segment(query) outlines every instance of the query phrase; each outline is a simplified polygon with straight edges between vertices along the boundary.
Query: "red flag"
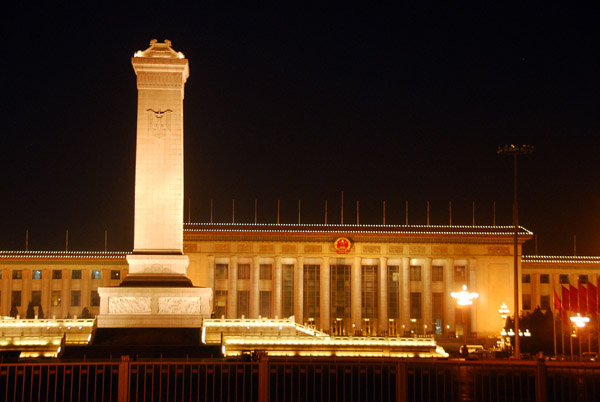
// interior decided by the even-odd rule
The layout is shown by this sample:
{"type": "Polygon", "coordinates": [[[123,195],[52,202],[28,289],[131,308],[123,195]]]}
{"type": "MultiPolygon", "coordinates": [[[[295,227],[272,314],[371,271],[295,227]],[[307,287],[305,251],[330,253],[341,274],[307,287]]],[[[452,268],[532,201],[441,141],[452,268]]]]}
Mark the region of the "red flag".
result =
{"type": "Polygon", "coordinates": [[[596,315],[598,305],[597,304],[597,287],[592,284],[593,283],[588,283],[588,307],[589,311],[592,315],[596,315]]]}
{"type": "Polygon", "coordinates": [[[571,311],[578,312],[579,312],[578,305],[578,291],[577,287],[570,285],[570,299],[571,311]]]}
{"type": "Polygon", "coordinates": [[[555,289],[554,292],[554,309],[557,310],[561,310],[561,302],[557,293],[555,289]]]}
{"type": "Polygon", "coordinates": [[[587,296],[587,289],[580,282],[579,287],[579,310],[581,314],[583,314],[587,313],[587,301],[588,297],[587,296]]]}
{"type": "Polygon", "coordinates": [[[562,286],[561,285],[562,293],[562,300],[563,308],[565,311],[570,310],[570,300],[569,289],[562,286]]]}

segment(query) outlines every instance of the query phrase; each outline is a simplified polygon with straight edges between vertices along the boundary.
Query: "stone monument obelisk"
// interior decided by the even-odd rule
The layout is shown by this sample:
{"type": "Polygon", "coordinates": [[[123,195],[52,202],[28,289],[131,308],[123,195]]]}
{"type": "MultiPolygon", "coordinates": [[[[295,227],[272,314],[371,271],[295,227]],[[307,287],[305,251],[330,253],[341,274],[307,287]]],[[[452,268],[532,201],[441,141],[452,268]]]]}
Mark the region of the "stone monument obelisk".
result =
{"type": "Polygon", "coordinates": [[[134,254],[128,255],[129,273],[119,287],[106,287],[97,289],[101,298],[100,313],[97,322],[99,328],[150,327],[190,328],[200,327],[204,318],[210,316],[212,305],[212,289],[195,287],[185,274],[190,260],[183,253],[183,207],[184,203],[183,130],[183,109],[184,87],[189,74],[188,61],[181,52],[173,51],[169,39],[162,43],[152,40],[148,49],[136,52],[131,61],[137,77],[138,99],[135,192],[134,254]]]}

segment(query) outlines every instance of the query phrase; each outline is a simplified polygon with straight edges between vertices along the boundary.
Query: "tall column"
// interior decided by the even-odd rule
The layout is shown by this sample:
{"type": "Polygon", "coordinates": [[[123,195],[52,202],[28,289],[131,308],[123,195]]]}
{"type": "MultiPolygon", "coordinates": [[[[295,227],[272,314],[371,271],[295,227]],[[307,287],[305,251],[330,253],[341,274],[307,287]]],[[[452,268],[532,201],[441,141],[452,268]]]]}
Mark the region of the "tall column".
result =
{"type": "Polygon", "coordinates": [[[62,283],[61,290],[62,294],[61,301],[61,318],[65,318],[68,316],[71,302],[71,283],[72,269],[62,269],[62,283]]]}
{"type": "MultiPolygon", "coordinates": [[[[477,298],[470,307],[470,328],[471,332],[478,333],[477,310],[477,305],[478,303],[477,298]]],[[[469,265],[469,269],[470,273],[469,278],[469,292],[477,292],[477,275],[475,267],[475,264],[470,262],[469,265]]]]}
{"type": "Polygon", "coordinates": [[[361,306],[362,308],[361,299],[362,298],[361,291],[361,257],[354,257],[354,262],[352,267],[351,280],[351,317],[352,323],[356,326],[355,330],[360,331],[362,328],[362,315],[361,306]]]}
{"type": "Polygon", "coordinates": [[[330,268],[329,257],[325,256],[322,260],[320,271],[320,328],[328,332],[330,331],[331,324],[330,321],[331,316],[330,309],[330,297],[331,299],[330,290],[330,268]]]}
{"type": "Polygon", "coordinates": [[[409,279],[410,265],[410,258],[404,257],[402,260],[402,283],[400,299],[401,299],[401,316],[402,326],[398,329],[401,331],[405,330],[409,330],[410,326],[410,283],[409,279]]]}
{"type": "Polygon", "coordinates": [[[22,308],[23,308],[21,316],[25,318],[27,310],[29,301],[31,301],[32,279],[32,269],[23,269],[22,276],[22,308]]]}
{"type": "Polygon", "coordinates": [[[209,287],[213,290],[213,294],[214,296],[215,288],[215,268],[216,270],[215,261],[215,256],[210,254],[207,258],[208,266],[208,287],[209,287]]]}
{"type": "Polygon", "coordinates": [[[296,323],[304,324],[303,309],[303,277],[304,257],[298,256],[296,259],[296,263],[294,267],[294,314],[296,323]]]}
{"type": "Polygon", "coordinates": [[[42,284],[41,288],[42,292],[41,305],[46,316],[47,317],[51,317],[50,307],[51,285],[52,269],[44,269],[42,273],[42,284]]]}
{"type": "Polygon", "coordinates": [[[272,303],[273,308],[272,311],[272,315],[275,317],[282,318],[282,265],[280,256],[276,256],[274,260],[274,270],[272,284],[272,298],[273,296],[272,303]]]}
{"type": "MultiPolygon", "coordinates": [[[[81,292],[81,296],[80,300],[81,302],[80,309],[77,313],[79,316],[84,307],[88,307],[88,311],[90,308],[90,290],[91,274],[91,270],[83,270],[82,275],[80,290],[81,292]]],[[[102,272],[102,279],[104,279],[104,272],[102,272]]],[[[95,281],[98,282],[100,281],[95,281]]]]}
{"type": "Polygon", "coordinates": [[[260,272],[259,257],[255,255],[252,260],[252,263],[250,271],[250,301],[249,312],[250,318],[258,318],[260,309],[259,306],[260,301],[259,294],[259,276],[260,272]]]}
{"type": "Polygon", "coordinates": [[[2,269],[4,270],[0,270],[0,275],[1,273],[4,280],[0,281],[2,285],[1,293],[0,298],[0,314],[3,316],[9,316],[10,308],[11,308],[10,303],[11,305],[10,295],[11,289],[10,285],[12,280],[10,276],[11,272],[7,269],[2,269]]]}
{"type": "Polygon", "coordinates": [[[444,271],[445,290],[444,295],[444,333],[447,333],[448,331],[455,332],[455,302],[451,296],[451,294],[454,290],[454,260],[450,258],[445,260],[444,271]]]}
{"type": "Polygon", "coordinates": [[[531,308],[534,309],[538,306],[541,305],[540,294],[540,274],[538,273],[534,273],[534,274],[530,276],[530,286],[532,290],[531,293],[531,300],[532,304],[531,308]]]}
{"type": "MultiPolygon", "coordinates": [[[[432,330],[432,264],[432,258],[425,258],[423,266],[423,325],[427,325],[427,332],[432,330]]],[[[419,329],[423,330],[424,328],[419,329]]]]}
{"type": "Polygon", "coordinates": [[[227,318],[231,319],[238,318],[237,307],[237,288],[238,266],[238,257],[233,255],[230,259],[228,273],[228,282],[227,305],[227,318]]]}
{"type": "Polygon", "coordinates": [[[387,274],[387,257],[380,257],[380,261],[378,274],[379,286],[379,298],[378,302],[379,312],[379,334],[387,333],[389,329],[388,314],[388,297],[387,274]]]}

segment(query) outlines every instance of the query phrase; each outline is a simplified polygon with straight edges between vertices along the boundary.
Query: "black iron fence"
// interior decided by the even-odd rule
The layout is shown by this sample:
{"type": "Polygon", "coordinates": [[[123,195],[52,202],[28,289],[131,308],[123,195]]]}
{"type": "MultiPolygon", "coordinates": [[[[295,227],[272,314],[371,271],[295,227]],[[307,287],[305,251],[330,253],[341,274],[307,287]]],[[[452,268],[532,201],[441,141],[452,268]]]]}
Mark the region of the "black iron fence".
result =
{"type": "Polygon", "coordinates": [[[126,356],[116,362],[55,362],[0,364],[0,400],[7,401],[283,401],[535,401],[600,401],[600,363],[492,360],[484,361],[363,359],[311,359],[293,358],[287,359],[265,358],[255,362],[216,360],[194,361],[131,361],[126,356]]]}

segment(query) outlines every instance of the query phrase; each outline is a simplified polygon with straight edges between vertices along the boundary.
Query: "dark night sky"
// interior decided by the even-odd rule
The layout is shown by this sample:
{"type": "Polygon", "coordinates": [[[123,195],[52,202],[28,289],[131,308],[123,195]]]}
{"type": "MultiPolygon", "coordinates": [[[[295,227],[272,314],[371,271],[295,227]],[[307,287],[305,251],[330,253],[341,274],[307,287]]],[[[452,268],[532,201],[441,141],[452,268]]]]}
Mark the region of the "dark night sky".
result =
{"type": "MultiPolygon", "coordinates": [[[[275,222],[277,199],[281,199],[281,222],[296,222],[298,198],[302,200],[302,222],[322,223],[325,199],[329,201],[329,222],[340,222],[340,191],[344,191],[345,223],[354,223],[356,200],[360,201],[360,223],[381,223],[382,200],[387,202],[387,223],[404,224],[404,203],[408,199],[410,224],[426,224],[426,202],[430,200],[432,225],[448,223],[448,202],[452,200],[453,224],[471,224],[472,201],[476,202],[476,224],[492,224],[492,202],[497,201],[497,224],[511,225],[512,160],[496,155],[497,146],[511,143],[535,145],[536,152],[519,160],[520,223],[538,235],[538,254],[571,255],[576,234],[578,255],[600,255],[600,60],[598,14],[589,10],[568,8],[509,6],[472,9],[442,9],[431,6],[396,9],[351,8],[332,4],[318,8],[239,8],[160,6],[136,16],[131,10],[17,6],[3,12],[3,117],[0,162],[0,249],[17,250],[25,248],[25,229],[29,229],[31,250],[62,250],[67,228],[71,250],[103,250],[105,228],[109,232],[109,250],[131,250],[133,241],[133,202],[137,93],[130,59],[135,51],[146,49],[151,38],[167,39],[190,60],[190,74],[185,93],[185,197],[192,202],[191,221],[207,222],[210,199],[214,199],[214,220],[231,220],[231,199],[236,198],[236,221],[254,221],[254,199],[259,199],[259,221],[275,222]]],[[[525,246],[525,253],[534,253],[534,241],[525,246]]]]}

